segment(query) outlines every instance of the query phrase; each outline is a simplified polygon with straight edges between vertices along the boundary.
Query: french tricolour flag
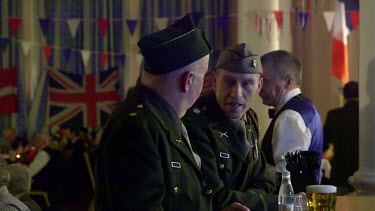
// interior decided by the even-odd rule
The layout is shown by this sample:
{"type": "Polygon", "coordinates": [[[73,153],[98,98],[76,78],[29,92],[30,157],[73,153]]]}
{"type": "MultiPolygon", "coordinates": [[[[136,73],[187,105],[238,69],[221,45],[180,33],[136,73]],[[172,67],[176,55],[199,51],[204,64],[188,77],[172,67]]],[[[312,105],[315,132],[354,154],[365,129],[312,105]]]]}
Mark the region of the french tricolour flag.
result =
{"type": "Polygon", "coordinates": [[[331,68],[332,74],[344,83],[347,83],[349,80],[348,57],[347,37],[350,32],[346,25],[346,21],[345,4],[341,0],[337,0],[335,8],[335,13],[333,27],[332,31],[333,35],[332,58],[332,64],[331,68]]]}

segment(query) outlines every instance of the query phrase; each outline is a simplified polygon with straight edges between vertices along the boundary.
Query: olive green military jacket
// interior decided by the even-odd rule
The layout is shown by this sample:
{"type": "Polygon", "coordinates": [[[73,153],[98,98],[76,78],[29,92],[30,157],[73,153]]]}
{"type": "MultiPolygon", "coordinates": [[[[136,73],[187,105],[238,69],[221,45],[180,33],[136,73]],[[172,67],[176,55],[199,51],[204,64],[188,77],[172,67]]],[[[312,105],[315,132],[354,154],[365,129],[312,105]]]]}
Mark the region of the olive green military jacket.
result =
{"type": "MultiPolygon", "coordinates": [[[[246,157],[243,152],[242,146],[229,119],[225,117],[218,105],[214,93],[209,94],[211,95],[201,97],[186,114],[183,119],[188,129],[190,138],[202,159],[202,162],[206,162],[206,165],[216,165],[218,170],[217,174],[219,178],[224,184],[224,188],[214,195],[213,203],[216,209],[220,209],[228,205],[233,202],[239,202],[246,206],[252,210],[270,210],[277,209],[277,197],[272,194],[275,186],[271,176],[266,170],[266,161],[259,144],[257,142],[259,134],[258,124],[256,115],[254,111],[250,110],[246,113],[247,117],[248,139],[252,145],[246,157]],[[215,154],[212,160],[210,149],[215,154]],[[202,129],[205,133],[205,136],[200,135],[202,129]]],[[[210,178],[215,180],[215,177],[210,178]]]]}
{"type": "Polygon", "coordinates": [[[127,97],[116,109],[112,114],[106,124],[98,150],[96,174],[95,210],[206,210],[210,210],[212,195],[218,187],[206,181],[205,174],[198,166],[187,143],[181,136],[181,121],[169,105],[159,96],[141,85],[137,85],[127,97]]]}

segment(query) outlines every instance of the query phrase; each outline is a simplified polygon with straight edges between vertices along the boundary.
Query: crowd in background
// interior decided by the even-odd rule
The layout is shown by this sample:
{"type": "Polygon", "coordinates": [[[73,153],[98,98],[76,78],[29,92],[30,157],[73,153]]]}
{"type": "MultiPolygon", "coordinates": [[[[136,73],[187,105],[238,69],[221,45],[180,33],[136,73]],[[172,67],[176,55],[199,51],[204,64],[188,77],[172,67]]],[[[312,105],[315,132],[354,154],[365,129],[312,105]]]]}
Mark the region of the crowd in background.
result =
{"type": "Polygon", "coordinates": [[[99,142],[101,130],[94,131],[91,135],[86,128],[81,128],[66,126],[60,127],[59,136],[43,133],[36,133],[32,140],[28,140],[17,136],[17,131],[13,128],[6,128],[1,131],[0,146],[0,152],[3,163],[1,170],[5,171],[4,176],[9,174],[10,182],[3,182],[12,195],[25,204],[32,210],[47,210],[47,208],[51,210],[88,210],[93,198],[94,189],[93,182],[95,163],[95,156],[96,148],[99,142]],[[33,193],[45,193],[48,198],[41,197],[40,195],[33,193]]]}

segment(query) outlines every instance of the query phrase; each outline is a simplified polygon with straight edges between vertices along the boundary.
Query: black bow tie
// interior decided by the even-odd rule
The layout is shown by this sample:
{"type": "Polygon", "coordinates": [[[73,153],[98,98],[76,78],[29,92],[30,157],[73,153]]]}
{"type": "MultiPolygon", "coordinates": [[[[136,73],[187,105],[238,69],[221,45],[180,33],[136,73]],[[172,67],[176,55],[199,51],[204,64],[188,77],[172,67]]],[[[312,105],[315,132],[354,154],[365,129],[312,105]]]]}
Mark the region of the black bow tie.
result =
{"type": "Polygon", "coordinates": [[[273,108],[269,108],[271,109],[268,109],[268,114],[270,119],[271,118],[272,119],[275,115],[275,110],[277,109],[273,108]]]}

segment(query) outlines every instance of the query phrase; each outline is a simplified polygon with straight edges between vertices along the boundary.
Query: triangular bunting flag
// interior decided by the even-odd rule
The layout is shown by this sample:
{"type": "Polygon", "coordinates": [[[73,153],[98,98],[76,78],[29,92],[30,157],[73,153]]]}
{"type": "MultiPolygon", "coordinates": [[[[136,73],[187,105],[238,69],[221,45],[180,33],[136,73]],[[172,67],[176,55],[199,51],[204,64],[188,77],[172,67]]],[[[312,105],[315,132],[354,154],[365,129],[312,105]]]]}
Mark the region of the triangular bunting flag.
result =
{"type": "Polygon", "coordinates": [[[108,53],[104,52],[102,52],[100,53],[101,67],[104,68],[107,62],[108,58],[108,53]]]}
{"type": "Polygon", "coordinates": [[[121,67],[123,67],[125,64],[126,55],[125,54],[121,54],[119,55],[115,55],[115,64],[121,67]]]}
{"type": "Polygon", "coordinates": [[[50,23],[50,19],[46,18],[47,19],[40,19],[40,23],[42,30],[42,31],[45,37],[47,33],[49,28],[50,23]]]}
{"type": "Polygon", "coordinates": [[[279,29],[282,27],[283,21],[283,11],[274,11],[274,14],[276,19],[277,25],[279,29]]]}
{"type": "Polygon", "coordinates": [[[80,19],[68,19],[67,22],[71,35],[74,38],[75,37],[78,27],[81,21],[80,19]]]}
{"type": "Polygon", "coordinates": [[[23,51],[24,55],[27,55],[30,49],[32,44],[31,43],[26,41],[22,41],[21,44],[23,51]]]}
{"type": "Polygon", "coordinates": [[[309,13],[305,12],[299,12],[299,18],[302,29],[305,30],[307,25],[308,17],[309,13]]]}
{"type": "Polygon", "coordinates": [[[162,17],[164,18],[155,18],[154,20],[159,30],[165,29],[166,28],[168,23],[168,18],[166,17],[162,17]]]}
{"type": "Polygon", "coordinates": [[[359,11],[350,11],[350,17],[352,26],[352,30],[355,30],[357,27],[359,23],[359,18],[360,14],[359,11]]]}
{"type": "Polygon", "coordinates": [[[47,61],[49,61],[51,55],[52,49],[52,47],[47,45],[43,46],[43,48],[45,55],[47,61]]]}
{"type": "Polygon", "coordinates": [[[98,19],[97,22],[98,26],[103,37],[107,36],[106,35],[109,24],[109,20],[107,19],[98,19]]]}
{"type": "Polygon", "coordinates": [[[127,22],[128,27],[131,34],[132,36],[134,32],[137,25],[137,21],[139,20],[133,20],[129,19],[125,22],[127,22]]]}
{"type": "Polygon", "coordinates": [[[323,15],[327,26],[327,30],[330,31],[331,31],[334,17],[334,12],[332,11],[327,11],[323,12],[323,15]]]}
{"type": "Polygon", "coordinates": [[[218,25],[224,29],[226,29],[229,23],[229,17],[227,16],[220,16],[222,17],[217,17],[217,19],[218,25]]]}
{"type": "Polygon", "coordinates": [[[82,50],[81,53],[82,58],[84,66],[86,67],[90,57],[91,52],[86,50],[82,50]]]}
{"type": "Polygon", "coordinates": [[[9,25],[11,29],[12,35],[15,36],[17,35],[21,21],[21,19],[16,17],[12,17],[8,19],[9,25]]]}
{"type": "Polygon", "coordinates": [[[66,64],[69,62],[70,57],[71,53],[71,49],[65,49],[61,52],[63,53],[64,61],[66,64]]]}
{"type": "Polygon", "coordinates": [[[5,51],[10,41],[8,38],[0,38],[0,49],[2,52],[6,52],[5,51]]]}

